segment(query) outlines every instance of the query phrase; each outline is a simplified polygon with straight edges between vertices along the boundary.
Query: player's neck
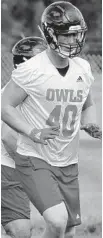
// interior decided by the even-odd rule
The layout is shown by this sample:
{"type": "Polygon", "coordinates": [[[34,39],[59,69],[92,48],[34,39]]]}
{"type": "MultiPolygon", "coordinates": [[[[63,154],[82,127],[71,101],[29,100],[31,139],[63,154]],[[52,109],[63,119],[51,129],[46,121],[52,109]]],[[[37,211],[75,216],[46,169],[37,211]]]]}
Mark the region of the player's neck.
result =
{"type": "Polygon", "coordinates": [[[67,58],[63,58],[56,53],[55,51],[48,48],[46,51],[47,54],[52,64],[57,68],[64,68],[69,65],[69,59],[67,58]]]}

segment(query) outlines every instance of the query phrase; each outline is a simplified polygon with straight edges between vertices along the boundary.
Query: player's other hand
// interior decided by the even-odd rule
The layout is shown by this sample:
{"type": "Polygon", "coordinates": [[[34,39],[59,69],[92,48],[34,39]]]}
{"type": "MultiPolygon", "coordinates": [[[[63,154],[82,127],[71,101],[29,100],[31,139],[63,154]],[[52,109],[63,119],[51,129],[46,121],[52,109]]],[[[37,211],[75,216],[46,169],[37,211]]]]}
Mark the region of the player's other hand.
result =
{"type": "Polygon", "coordinates": [[[95,124],[89,123],[88,124],[81,126],[80,129],[85,131],[86,132],[91,136],[98,139],[102,140],[102,132],[99,126],[95,124]]]}
{"type": "Polygon", "coordinates": [[[47,145],[47,141],[45,140],[52,139],[53,139],[57,136],[59,136],[60,128],[59,126],[52,126],[49,128],[41,129],[41,130],[33,128],[35,129],[32,129],[32,130],[29,135],[29,138],[36,143],[38,143],[42,144],[47,145]]]}

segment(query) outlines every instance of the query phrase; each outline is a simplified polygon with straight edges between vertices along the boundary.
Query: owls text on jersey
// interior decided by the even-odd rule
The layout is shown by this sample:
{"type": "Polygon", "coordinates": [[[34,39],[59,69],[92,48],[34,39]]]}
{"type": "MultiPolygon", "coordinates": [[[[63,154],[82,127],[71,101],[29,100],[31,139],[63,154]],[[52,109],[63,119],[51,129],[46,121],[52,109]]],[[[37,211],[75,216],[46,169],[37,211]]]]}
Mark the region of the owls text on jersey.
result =
{"type": "Polygon", "coordinates": [[[77,163],[78,159],[79,133],[80,121],[82,108],[85,101],[88,95],[91,85],[94,80],[91,71],[89,63],[87,61],[77,57],[70,59],[70,63],[69,68],[65,76],[61,76],[58,71],[49,59],[45,50],[39,54],[22,64],[18,66],[18,68],[13,71],[12,76],[12,80],[22,88],[25,90],[28,96],[20,106],[20,109],[24,116],[27,121],[35,128],[40,129],[48,127],[56,123],[60,123],[60,135],[54,139],[49,140],[47,145],[36,144],[27,137],[20,134],[17,144],[18,148],[17,149],[18,153],[25,155],[38,157],[46,161],[50,164],[56,166],[66,166],[70,164],[77,163]]]}

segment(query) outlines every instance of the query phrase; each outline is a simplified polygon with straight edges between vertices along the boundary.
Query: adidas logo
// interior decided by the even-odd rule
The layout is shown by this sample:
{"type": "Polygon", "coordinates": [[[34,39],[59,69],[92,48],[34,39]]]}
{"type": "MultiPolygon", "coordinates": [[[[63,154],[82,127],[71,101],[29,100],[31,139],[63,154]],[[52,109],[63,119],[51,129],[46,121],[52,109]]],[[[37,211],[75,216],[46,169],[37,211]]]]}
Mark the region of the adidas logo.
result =
{"type": "Polygon", "coordinates": [[[83,82],[83,80],[81,76],[79,76],[77,80],[77,82],[83,82]]]}
{"type": "Polygon", "coordinates": [[[78,213],[76,216],[76,219],[79,219],[80,217],[78,213]]]}

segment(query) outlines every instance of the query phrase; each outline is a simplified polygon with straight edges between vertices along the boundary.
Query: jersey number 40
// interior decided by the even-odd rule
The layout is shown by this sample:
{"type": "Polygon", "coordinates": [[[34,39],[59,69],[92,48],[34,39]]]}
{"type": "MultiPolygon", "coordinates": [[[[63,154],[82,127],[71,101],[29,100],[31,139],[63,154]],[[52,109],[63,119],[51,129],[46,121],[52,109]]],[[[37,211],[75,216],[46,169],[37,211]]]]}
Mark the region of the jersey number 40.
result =
{"type": "Polygon", "coordinates": [[[56,106],[52,111],[49,116],[48,120],[46,122],[47,125],[51,126],[57,124],[59,124],[60,123],[60,119],[62,118],[61,125],[62,123],[62,134],[64,137],[68,137],[71,136],[74,131],[74,127],[76,119],[77,113],[77,106],[75,105],[69,105],[65,108],[63,117],[62,114],[61,105],[56,105],[56,106]]]}

